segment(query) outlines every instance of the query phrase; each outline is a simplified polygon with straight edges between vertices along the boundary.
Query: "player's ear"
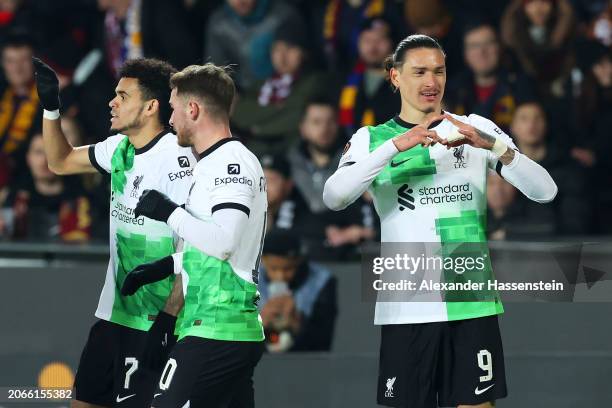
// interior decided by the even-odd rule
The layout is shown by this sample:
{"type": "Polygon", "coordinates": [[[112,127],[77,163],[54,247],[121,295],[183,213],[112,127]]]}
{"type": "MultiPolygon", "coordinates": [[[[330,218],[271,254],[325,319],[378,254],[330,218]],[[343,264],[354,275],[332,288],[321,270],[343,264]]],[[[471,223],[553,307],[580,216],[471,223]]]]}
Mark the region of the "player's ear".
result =
{"type": "Polygon", "coordinates": [[[400,72],[398,68],[392,67],[389,72],[389,76],[392,86],[396,92],[399,88],[399,76],[400,72]]]}
{"type": "Polygon", "coordinates": [[[159,102],[157,99],[153,99],[146,102],[146,112],[148,115],[152,115],[158,112],[159,110],[159,102]]]}
{"type": "Polygon", "coordinates": [[[196,101],[192,100],[191,99],[188,103],[188,113],[189,117],[193,120],[197,120],[201,112],[200,111],[200,107],[196,101]]]}

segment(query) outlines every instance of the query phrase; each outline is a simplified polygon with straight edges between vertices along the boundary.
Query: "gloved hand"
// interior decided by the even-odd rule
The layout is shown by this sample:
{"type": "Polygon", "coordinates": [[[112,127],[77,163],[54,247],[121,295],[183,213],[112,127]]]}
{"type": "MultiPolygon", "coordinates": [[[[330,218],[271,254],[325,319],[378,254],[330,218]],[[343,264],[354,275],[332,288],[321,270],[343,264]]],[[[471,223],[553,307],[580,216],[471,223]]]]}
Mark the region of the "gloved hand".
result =
{"type": "Polygon", "coordinates": [[[174,263],[171,255],[153,262],[140,265],[127,274],[123,283],[121,290],[121,294],[124,296],[129,296],[134,294],[138,289],[144,285],[156,282],[162,280],[171,275],[174,271],[174,263]]]}
{"type": "Polygon", "coordinates": [[[61,106],[59,95],[59,82],[56,74],[52,68],[36,57],[33,57],[32,60],[34,65],[37,90],[42,107],[48,111],[53,111],[59,109],[61,106]]]}
{"type": "Polygon", "coordinates": [[[179,206],[162,193],[155,190],[144,190],[140,198],[134,211],[134,215],[137,219],[141,214],[149,218],[159,221],[166,222],[174,210],[179,206]]]}

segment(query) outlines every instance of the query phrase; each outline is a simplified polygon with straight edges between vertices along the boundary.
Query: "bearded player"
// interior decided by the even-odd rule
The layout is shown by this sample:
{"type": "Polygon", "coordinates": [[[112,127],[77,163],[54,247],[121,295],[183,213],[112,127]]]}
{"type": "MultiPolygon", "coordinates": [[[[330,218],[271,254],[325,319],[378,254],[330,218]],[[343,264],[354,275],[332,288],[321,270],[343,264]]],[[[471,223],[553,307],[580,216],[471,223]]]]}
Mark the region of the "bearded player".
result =
{"type": "Polygon", "coordinates": [[[258,299],[257,280],[266,224],[267,202],[265,176],[258,160],[237,138],[232,137],[229,127],[229,115],[235,91],[234,83],[224,68],[210,64],[189,66],[173,76],[170,83],[172,90],[170,102],[173,108],[171,123],[176,131],[180,146],[192,146],[198,157],[188,198],[184,209],[162,192],[151,190],[143,192],[135,212],[168,224],[185,243],[182,251],[164,259],[138,267],[128,275],[121,291],[127,295],[173,273],[183,275],[184,313],[178,332],[179,339],[172,351],[162,374],[152,406],[156,408],[190,407],[195,408],[250,408],[254,406],[253,372],[263,353],[264,332],[256,304],[258,299]]]}

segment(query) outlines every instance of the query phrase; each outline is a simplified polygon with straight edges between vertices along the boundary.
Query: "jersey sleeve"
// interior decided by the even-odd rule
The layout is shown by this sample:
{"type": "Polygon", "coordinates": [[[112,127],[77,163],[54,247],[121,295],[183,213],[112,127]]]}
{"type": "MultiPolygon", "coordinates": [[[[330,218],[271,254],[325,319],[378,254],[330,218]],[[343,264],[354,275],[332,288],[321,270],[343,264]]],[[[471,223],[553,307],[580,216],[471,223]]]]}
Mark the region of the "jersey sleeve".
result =
{"type": "Polygon", "coordinates": [[[248,216],[250,212],[255,195],[255,189],[259,180],[256,173],[255,168],[248,158],[244,160],[242,155],[227,155],[216,159],[206,171],[205,180],[206,188],[211,206],[210,210],[212,215],[219,210],[229,208],[235,209],[243,212],[248,216]]]}
{"type": "Polygon", "coordinates": [[[370,137],[368,127],[362,127],[352,136],[349,142],[345,145],[343,153],[340,160],[338,168],[349,166],[368,156],[369,152],[369,147],[370,137]]]}
{"type": "Polygon", "coordinates": [[[108,138],[103,141],[90,145],[88,151],[89,159],[93,167],[101,173],[106,174],[110,173],[111,169],[111,160],[117,146],[126,136],[121,134],[108,137],[108,138]]]}
{"type": "Polygon", "coordinates": [[[185,204],[192,182],[193,168],[197,161],[189,149],[177,148],[174,154],[170,154],[163,159],[163,164],[160,168],[159,178],[161,191],[177,204],[181,205],[185,204]]]}
{"type": "Polygon", "coordinates": [[[325,183],[323,194],[323,200],[327,207],[335,211],[342,210],[357,200],[369,187],[374,179],[398,152],[391,138],[369,153],[369,142],[370,136],[368,128],[364,127],[355,134],[348,145],[337,170],[325,183]]]}
{"type": "MultiPolygon", "coordinates": [[[[479,130],[502,140],[510,148],[518,151],[518,149],[511,137],[504,132],[492,121],[476,114],[472,114],[467,118],[470,124],[479,130]]],[[[489,168],[496,170],[499,174],[501,170],[501,163],[495,155],[491,151],[487,151],[487,161],[489,168]]]]}

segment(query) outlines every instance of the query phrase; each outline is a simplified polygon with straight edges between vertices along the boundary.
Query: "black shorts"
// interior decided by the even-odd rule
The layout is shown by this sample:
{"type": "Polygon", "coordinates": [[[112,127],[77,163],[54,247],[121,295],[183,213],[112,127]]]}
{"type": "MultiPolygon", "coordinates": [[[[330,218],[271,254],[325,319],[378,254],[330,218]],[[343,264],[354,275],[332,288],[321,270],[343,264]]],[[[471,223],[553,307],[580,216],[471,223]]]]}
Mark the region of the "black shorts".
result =
{"type": "Polygon", "coordinates": [[[475,405],[502,398],[507,395],[503,351],[497,315],[479,318],[446,322],[436,322],[420,324],[382,325],[377,402],[385,406],[408,408],[434,408],[440,406],[475,405]]]}
{"type": "Polygon", "coordinates": [[[264,342],[226,341],[214,340],[191,336],[187,336],[178,342],[171,352],[167,363],[161,376],[152,406],[156,408],[180,408],[186,406],[190,408],[250,408],[254,407],[253,371],[264,352],[264,342]]]}
{"type": "Polygon", "coordinates": [[[88,339],[81,356],[75,379],[75,400],[107,407],[137,408],[142,407],[149,408],[153,394],[161,373],[162,366],[156,366],[158,359],[166,360],[170,349],[175,344],[174,326],[169,328],[171,336],[160,336],[158,332],[150,332],[133,329],[103,320],[100,320],[91,327],[88,339]],[[153,348],[159,356],[150,362],[153,348]]]}

